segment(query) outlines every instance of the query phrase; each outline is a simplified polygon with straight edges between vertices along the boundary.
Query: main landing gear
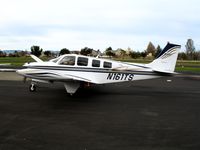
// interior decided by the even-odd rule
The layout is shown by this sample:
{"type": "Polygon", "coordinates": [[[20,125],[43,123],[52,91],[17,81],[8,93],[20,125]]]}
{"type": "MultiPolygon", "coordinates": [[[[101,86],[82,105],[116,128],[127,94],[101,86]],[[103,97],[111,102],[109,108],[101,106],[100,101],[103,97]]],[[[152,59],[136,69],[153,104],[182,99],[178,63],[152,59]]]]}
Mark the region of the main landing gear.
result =
{"type": "Polygon", "coordinates": [[[31,85],[29,87],[29,91],[31,92],[35,92],[36,90],[36,84],[35,83],[31,83],[31,85]]]}

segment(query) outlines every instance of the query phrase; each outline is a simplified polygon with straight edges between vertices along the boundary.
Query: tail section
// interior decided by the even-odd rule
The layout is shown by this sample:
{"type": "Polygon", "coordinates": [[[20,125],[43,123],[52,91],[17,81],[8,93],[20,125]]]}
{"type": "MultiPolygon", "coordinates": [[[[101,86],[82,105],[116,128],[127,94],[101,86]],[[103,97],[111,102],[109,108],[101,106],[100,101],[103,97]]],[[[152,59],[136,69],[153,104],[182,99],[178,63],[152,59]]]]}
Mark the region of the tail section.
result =
{"type": "Polygon", "coordinates": [[[180,45],[179,45],[168,43],[166,46],[156,58],[154,61],[147,65],[152,68],[153,71],[164,73],[174,73],[176,63],[178,55],[178,52],[181,47],[180,45]]]}

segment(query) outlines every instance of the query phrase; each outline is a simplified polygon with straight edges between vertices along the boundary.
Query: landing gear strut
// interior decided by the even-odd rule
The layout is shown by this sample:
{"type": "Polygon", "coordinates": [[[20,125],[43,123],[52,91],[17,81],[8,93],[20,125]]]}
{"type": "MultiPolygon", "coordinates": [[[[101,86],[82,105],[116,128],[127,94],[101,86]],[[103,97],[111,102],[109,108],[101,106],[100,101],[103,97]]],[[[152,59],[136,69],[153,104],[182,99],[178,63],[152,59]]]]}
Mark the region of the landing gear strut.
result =
{"type": "Polygon", "coordinates": [[[30,87],[29,85],[29,91],[31,92],[35,92],[36,90],[36,85],[34,83],[31,83],[30,87]]]}

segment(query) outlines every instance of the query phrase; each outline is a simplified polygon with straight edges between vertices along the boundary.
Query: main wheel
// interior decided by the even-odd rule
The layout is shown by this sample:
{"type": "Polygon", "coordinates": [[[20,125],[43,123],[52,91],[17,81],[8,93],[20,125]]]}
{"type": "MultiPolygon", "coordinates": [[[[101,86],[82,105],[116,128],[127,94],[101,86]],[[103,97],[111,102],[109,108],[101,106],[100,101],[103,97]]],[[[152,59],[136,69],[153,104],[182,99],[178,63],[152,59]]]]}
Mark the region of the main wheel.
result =
{"type": "Polygon", "coordinates": [[[30,92],[35,92],[36,90],[36,85],[32,83],[29,87],[30,92]]]}

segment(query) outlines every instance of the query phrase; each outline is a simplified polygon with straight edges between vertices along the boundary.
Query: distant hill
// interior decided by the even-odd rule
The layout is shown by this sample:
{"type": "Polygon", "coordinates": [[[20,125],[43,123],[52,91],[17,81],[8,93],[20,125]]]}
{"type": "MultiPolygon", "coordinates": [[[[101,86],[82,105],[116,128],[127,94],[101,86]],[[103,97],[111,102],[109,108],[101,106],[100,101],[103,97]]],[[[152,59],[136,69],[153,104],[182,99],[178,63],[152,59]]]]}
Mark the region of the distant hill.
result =
{"type": "Polygon", "coordinates": [[[4,53],[9,54],[14,54],[16,52],[14,51],[20,52],[24,50],[2,50],[4,53]]]}

